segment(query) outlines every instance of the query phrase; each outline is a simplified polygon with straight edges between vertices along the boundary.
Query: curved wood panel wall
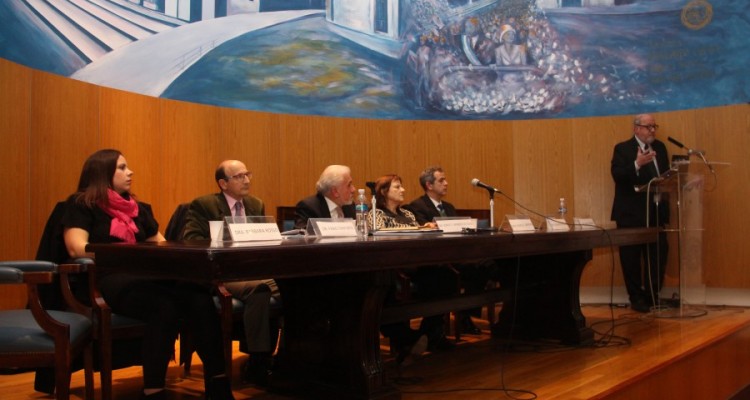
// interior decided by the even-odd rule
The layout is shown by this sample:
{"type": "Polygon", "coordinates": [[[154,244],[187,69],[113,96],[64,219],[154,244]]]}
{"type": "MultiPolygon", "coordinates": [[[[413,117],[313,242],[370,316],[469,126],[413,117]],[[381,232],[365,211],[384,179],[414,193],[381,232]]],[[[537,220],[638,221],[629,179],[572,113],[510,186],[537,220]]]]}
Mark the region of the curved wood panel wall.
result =
{"type": "MultiPolygon", "coordinates": [[[[317,117],[252,112],[160,99],[104,88],[33,70],[0,59],[0,198],[3,206],[0,251],[2,259],[33,258],[45,221],[55,202],[63,199],[75,189],[82,164],[88,155],[99,148],[112,147],[122,150],[135,173],[134,190],[141,200],[151,203],[163,230],[177,204],[216,190],[212,175],[218,162],[229,157],[243,160],[254,173],[252,192],[265,201],[267,214],[273,214],[277,205],[291,205],[314,191],[314,184],[324,166],[334,163],[351,165],[357,187],[386,173],[397,173],[403,177],[409,199],[422,194],[416,177],[427,165],[440,164],[446,169],[450,187],[449,200],[461,208],[487,208],[487,191],[469,186],[473,177],[494,185],[523,206],[546,215],[555,212],[559,197],[566,197],[571,216],[588,217],[607,226],[614,187],[608,170],[613,145],[631,136],[631,116],[527,121],[390,121],[317,117]]],[[[706,193],[705,277],[711,287],[750,288],[750,269],[746,268],[750,220],[748,210],[750,163],[745,160],[750,143],[750,106],[737,106],[656,114],[663,141],[669,135],[705,149],[712,160],[732,162],[732,166],[720,171],[716,189],[706,193]]],[[[608,286],[614,270],[616,284],[621,285],[619,268],[610,250],[596,251],[594,262],[585,270],[584,286],[608,286]]],[[[520,212],[507,197],[495,196],[496,224],[504,214],[520,212]]],[[[0,300],[0,308],[20,302],[12,293],[0,300]]]]}

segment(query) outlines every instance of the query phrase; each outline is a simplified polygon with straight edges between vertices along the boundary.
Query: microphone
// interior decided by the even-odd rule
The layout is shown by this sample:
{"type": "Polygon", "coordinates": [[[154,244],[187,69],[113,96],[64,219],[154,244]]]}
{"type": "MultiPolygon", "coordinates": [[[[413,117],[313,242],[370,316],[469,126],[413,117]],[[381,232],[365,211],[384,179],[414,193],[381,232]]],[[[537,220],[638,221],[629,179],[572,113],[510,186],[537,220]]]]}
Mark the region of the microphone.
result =
{"type": "Polygon", "coordinates": [[[705,152],[702,150],[694,150],[689,148],[685,146],[681,143],[671,137],[668,137],[668,140],[672,143],[678,146],[678,147],[687,149],[688,153],[688,156],[696,154],[701,158],[704,163],[709,169],[711,173],[716,173],[712,164],[708,162],[705,156],[705,152]]]}
{"type": "Polygon", "coordinates": [[[486,189],[491,192],[494,192],[501,193],[501,191],[493,187],[482,182],[479,179],[475,178],[471,180],[471,184],[474,186],[479,187],[486,189]]]}
{"type": "Polygon", "coordinates": [[[704,151],[702,150],[694,150],[688,147],[687,147],[683,144],[675,139],[671,137],[667,137],[668,141],[674,144],[680,148],[686,149],[688,151],[688,155],[696,154],[703,155],[704,151]]]}
{"type": "Polygon", "coordinates": [[[680,148],[685,148],[685,147],[682,143],[671,137],[667,137],[668,141],[674,144],[680,148]]]}

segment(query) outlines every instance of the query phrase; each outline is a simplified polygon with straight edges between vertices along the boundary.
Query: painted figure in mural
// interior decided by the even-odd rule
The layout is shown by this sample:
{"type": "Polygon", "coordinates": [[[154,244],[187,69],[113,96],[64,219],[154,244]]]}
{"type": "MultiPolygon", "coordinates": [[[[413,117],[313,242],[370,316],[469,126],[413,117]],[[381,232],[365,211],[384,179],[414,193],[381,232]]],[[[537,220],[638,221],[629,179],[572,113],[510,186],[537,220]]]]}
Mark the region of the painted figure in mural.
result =
{"type": "Polygon", "coordinates": [[[495,50],[495,60],[496,64],[505,66],[512,65],[527,65],[527,59],[525,49],[523,46],[516,44],[516,39],[517,35],[516,30],[509,25],[503,25],[496,36],[500,45],[495,50]]]}
{"type": "MultiPolygon", "coordinates": [[[[497,37],[500,44],[495,51],[495,56],[496,64],[502,66],[525,65],[527,64],[526,52],[524,46],[516,44],[516,38],[517,34],[514,28],[507,24],[502,26],[495,36],[497,37]]],[[[521,73],[511,72],[507,72],[502,75],[502,80],[507,83],[512,82],[517,82],[523,79],[521,73]]]]}
{"type": "Polygon", "coordinates": [[[462,50],[466,58],[471,65],[486,65],[491,62],[492,52],[494,45],[493,41],[488,38],[483,32],[478,18],[472,17],[466,20],[464,24],[464,32],[461,39],[462,50]]]}

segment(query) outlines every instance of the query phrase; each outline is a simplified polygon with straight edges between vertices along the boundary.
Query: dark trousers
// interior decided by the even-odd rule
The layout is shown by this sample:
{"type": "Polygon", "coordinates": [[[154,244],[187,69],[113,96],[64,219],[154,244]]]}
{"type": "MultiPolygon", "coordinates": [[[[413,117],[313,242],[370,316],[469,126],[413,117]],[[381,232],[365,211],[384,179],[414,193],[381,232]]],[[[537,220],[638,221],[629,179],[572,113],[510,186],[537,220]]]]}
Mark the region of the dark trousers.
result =
{"type": "Polygon", "coordinates": [[[205,380],[225,373],[221,331],[219,317],[209,288],[195,284],[144,280],[132,285],[111,306],[114,312],[146,321],[148,328],[143,339],[142,362],[145,388],[164,388],[168,364],[173,355],[175,340],[180,329],[190,329],[197,352],[203,363],[205,380]]]}
{"type": "Polygon", "coordinates": [[[637,301],[643,301],[650,304],[655,304],[663,284],[666,268],[668,248],[666,233],[660,233],[657,242],[643,245],[621,246],[619,252],[624,281],[631,303],[637,301]]]}
{"type": "MultiPolygon", "coordinates": [[[[414,286],[414,296],[420,299],[428,299],[439,298],[457,292],[457,278],[454,272],[447,267],[433,266],[426,266],[402,272],[408,275],[414,286]]],[[[444,315],[424,316],[419,329],[420,334],[426,334],[431,341],[440,340],[444,335],[444,315]]],[[[381,326],[381,334],[399,343],[409,342],[408,338],[413,337],[408,321],[385,325],[381,326]]],[[[396,302],[392,291],[387,297],[386,303],[396,302]]]]}

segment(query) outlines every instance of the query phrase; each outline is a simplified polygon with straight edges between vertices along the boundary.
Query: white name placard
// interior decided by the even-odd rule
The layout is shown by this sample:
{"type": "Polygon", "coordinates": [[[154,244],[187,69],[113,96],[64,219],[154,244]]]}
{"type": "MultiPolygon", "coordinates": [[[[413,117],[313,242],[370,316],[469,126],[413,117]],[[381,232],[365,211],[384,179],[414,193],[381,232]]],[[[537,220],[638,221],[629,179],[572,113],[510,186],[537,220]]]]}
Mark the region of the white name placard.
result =
{"type": "Polygon", "coordinates": [[[535,232],[535,228],[529,216],[525,215],[506,215],[503,225],[504,230],[508,231],[515,233],[528,233],[535,232]]]}
{"type": "Polygon", "coordinates": [[[250,241],[273,240],[282,239],[281,235],[277,225],[274,223],[231,223],[229,226],[230,233],[233,241],[250,241]]]}
{"type": "Polygon", "coordinates": [[[565,220],[561,218],[557,218],[547,217],[546,220],[546,230],[549,232],[565,232],[570,230],[569,226],[565,220]]]}
{"type": "Polygon", "coordinates": [[[598,227],[592,218],[581,218],[576,217],[574,220],[575,228],[579,230],[593,230],[598,229],[598,227]]]}
{"type": "Polygon", "coordinates": [[[470,218],[466,218],[458,219],[453,218],[449,219],[435,219],[439,229],[443,231],[443,233],[460,233],[465,228],[472,229],[476,229],[477,225],[477,219],[470,218]]]}
{"type": "Polygon", "coordinates": [[[319,234],[320,237],[356,237],[357,235],[355,225],[355,221],[351,219],[333,219],[329,220],[320,220],[316,221],[319,234]]]}

